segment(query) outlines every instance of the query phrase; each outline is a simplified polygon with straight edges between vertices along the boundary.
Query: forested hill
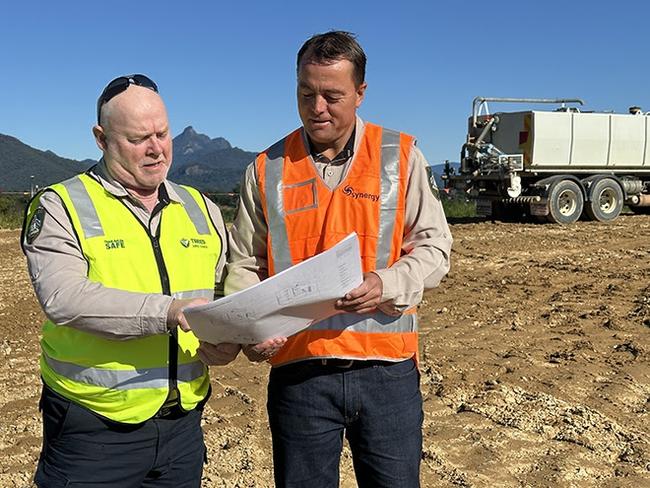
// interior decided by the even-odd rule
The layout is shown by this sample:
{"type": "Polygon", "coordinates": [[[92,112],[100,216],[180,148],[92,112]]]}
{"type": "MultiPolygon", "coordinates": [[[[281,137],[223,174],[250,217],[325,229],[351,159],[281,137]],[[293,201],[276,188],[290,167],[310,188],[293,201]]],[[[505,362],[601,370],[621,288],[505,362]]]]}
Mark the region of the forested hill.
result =
{"type": "MultiPolygon", "coordinates": [[[[220,137],[212,139],[205,135],[198,133],[190,126],[174,138],[173,155],[173,164],[169,174],[171,180],[196,187],[204,191],[228,192],[237,187],[245,168],[254,158],[256,154],[233,146],[225,139],[220,137]]],[[[0,191],[29,191],[32,184],[40,188],[56,182],[64,180],[92,166],[96,161],[90,159],[79,161],[61,157],[48,150],[43,151],[32,147],[11,136],[0,134],[0,191]]]]}

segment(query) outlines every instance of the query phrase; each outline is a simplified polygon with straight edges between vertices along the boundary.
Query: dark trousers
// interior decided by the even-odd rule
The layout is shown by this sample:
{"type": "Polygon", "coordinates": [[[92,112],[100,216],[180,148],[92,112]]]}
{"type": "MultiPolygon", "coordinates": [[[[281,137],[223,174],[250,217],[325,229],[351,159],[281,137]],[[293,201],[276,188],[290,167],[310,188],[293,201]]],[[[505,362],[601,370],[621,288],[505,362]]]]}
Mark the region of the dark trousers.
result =
{"type": "Polygon", "coordinates": [[[39,488],[62,487],[118,487],[122,488],[159,487],[199,487],[206,453],[200,423],[202,411],[196,410],[186,413],[174,412],[164,417],[151,419],[141,424],[131,425],[109,421],[66,399],[44,386],[40,404],[43,418],[43,446],[34,481],[39,488]]]}
{"type": "Polygon", "coordinates": [[[274,368],[270,375],[267,406],[272,435],[275,483],[277,487],[335,488],[339,486],[339,466],[344,434],[350,444],[358,487],[363,488],[419,488],[419,471],[422,447],[422,399],[419,387],[419,373],[412,359],[396,363],[356,362],[348,368],[320,364],[317,359],[274,368]]]}

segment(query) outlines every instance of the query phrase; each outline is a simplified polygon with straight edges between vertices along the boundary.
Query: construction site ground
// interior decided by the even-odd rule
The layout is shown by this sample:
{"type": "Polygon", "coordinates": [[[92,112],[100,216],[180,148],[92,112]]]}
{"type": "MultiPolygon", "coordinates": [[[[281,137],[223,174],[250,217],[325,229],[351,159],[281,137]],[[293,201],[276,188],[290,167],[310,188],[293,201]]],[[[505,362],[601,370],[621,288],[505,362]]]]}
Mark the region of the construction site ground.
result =
{"type": "MultiPolygon", "coordinates": [[[[609,224],[581,221],[569,226],[479,221],[451,222],[454,241],[451,272],[437,289],[426,292],[420,307],[420,367],[425,416],[421,479],[423,487],[636,487],[650,485],[650,215],[626,215],[609,224]]],[[[3,323],[0,334],[0,487],[30,487],[41,445],[41,420],[37,407],[41,386],[38,370],[39,332],[44,316],[35,299],[16,230],[0,231],[0,316],[3,323]]],[[[203,487],[272,487],[271,445],[265,410],[268,364],[251,364],[241,356],[229,366],[210,368],[214,393],[203,413],[209,460],[204,471],[203,487]]],[[[341,459],[341,487],[355,487],[350,451],[346,446],[341,459]]]]}

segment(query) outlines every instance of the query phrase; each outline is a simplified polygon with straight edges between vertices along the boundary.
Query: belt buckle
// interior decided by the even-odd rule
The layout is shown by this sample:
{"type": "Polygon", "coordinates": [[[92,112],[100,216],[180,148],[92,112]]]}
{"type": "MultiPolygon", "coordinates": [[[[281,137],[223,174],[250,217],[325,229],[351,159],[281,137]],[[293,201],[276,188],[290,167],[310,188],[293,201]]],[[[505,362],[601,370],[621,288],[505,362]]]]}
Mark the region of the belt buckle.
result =
{"type": "Polygon", "coordinates": [[[170,414],[174,413],[175,409],[177,406],[177,404],[171,404],[173,405],[166,406],[162,406],[156,414],[155,417],[158,418],[165,418],[169,416],[170,414]]]}
{"type": "Polygon", "coordinates": [[[322,359],[321,360],[321,364],[325,366],[329,364],[328,363],[332,366],[343,369],[347,369],[351,368],[354,364],[356,360],[350,359],[346,361],[344,360],[339,360],[337,358],[327,359],[329,358],[324,358],[322,359]],[[336,360],[341,361],[345,361],[345,362],[338,364],[336,364],[336,360]]]}

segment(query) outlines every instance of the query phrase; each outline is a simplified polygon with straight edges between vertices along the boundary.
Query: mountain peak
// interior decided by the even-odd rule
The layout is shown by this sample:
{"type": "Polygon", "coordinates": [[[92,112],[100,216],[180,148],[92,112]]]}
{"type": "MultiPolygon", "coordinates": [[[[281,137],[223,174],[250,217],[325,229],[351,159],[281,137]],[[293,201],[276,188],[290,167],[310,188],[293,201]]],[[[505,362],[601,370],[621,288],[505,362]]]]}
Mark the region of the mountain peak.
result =
{"type": "Polygon", "coordinates": [[[231,149],[230,143],[225,139],[221,137],[212,139],[207,135],[199,133],[190,125],[185,128],[182,133],[175,137],[173,141],[174,153],[174,160],[177,164],[177,167],[188,163],[200,161],[205,154],[226,149],[231,149]]]}

